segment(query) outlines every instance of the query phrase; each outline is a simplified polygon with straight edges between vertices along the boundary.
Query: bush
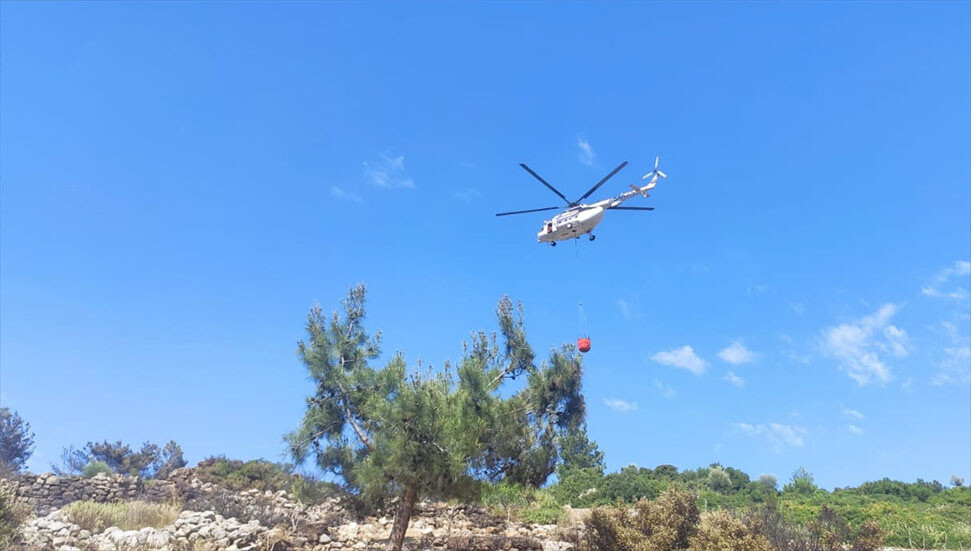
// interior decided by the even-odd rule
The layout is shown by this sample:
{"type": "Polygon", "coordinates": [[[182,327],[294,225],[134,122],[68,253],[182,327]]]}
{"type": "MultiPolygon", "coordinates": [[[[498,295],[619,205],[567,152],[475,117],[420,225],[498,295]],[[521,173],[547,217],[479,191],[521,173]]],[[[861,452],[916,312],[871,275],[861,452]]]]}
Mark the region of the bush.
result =
{"type": "Polygon", "coordinates": [[[759,476],[759,482],[765,489],[770,490],[774,492],[776,489],[778,484],[777,479],[774,475],[768,474],[763,474],[759,476]]]}
{"type": "Polygon", "coordinates": [[[639,501],[632,510],[623,506],[601,507],[594,510],[587,522],[583,546],[591,551],[605,549],[620,551],[670,551],[687,548],[696,528],[699,517],[697,498],[693,493],[678,489],[669,489],[654,502],[643,500],[639,501]]]}
{"type": "Polygon", "coordinates": [[[81,475],[83,478],[88,479],[93,477],[98,474],[114,474],[114,472],[108,464],[102,461],[92,461],[83,467],[81,475]]]}
{"type": "Polygon", "coordinates": [[[879,551],[883,546],[885,537],[884,532],[879,523],[872,521],[867,521],[861,527],[851,547],[851,551],[879,551]]]}
{"type": "Polygon", "coordinates": [[[563,507],[558,504],[553,495],[548,492],[542,490],[537,492],[532,502],[526,508],[522,509],[518,512],[518,519],[523,522],[538,524],[556,524],[566,515],[563,507]]]}
{"type": "Polygon", "coordinates": [[[309,476],[294,475],[289,490],[293,497],[300,503],[307,505],[314,505],[319,503],[328,497],[338,494],[340,490],[335,484],[318,480],[313,477],[309,476]]]}
{"type": "Polygon", "coordinates": [[[137,530],[147,527],[161,528],[173,524],[181,511],[173,505],[138,501],[111,503],[99,503],[88,501],[81,501],[68,504],[60,511],[83,529],[96,533],[101,532],[110,527],[115,526],[123,530],[137,530]]]}
{"type": "Polygon", "coordinates": [[[784,486],[783,493],[794,493],[802,495],[811,495],[817,491],[818,487],[814,482],[813,476],[803,467],[799,467],[792,475],[789,483],[784,486]]]}
{"type": "Polygon", "coordinates": [[[496,516],[502,516],[509,520],[515,512],[525,507],[529,504],[535,490],[508,482],[503,481],[496,484],[486,485],[481,498],[483,504],[496,516]]]}
{"type": "Polygon", "coordinates": [[[702,516],[696,534],[689,539],[689,550],[694,551],[773,551],[771,544],[763,535],[756,533],[733,515],[726,511],[716,511],[702,516]]]}
{"type": "Polygon", "coordinates": [[[719,466],[714,466],[710,468],[708,475],[707,483],[713,491],[723,493],[732,489],[732,482],[727,472],[719,466]]]}
{"type": "Polygon", "coordinates": [[[201,461],[195,469],[195,474],[199,479],[216,484],[232,490],[256,489],[263,491],[286,491],[291,489],[293,476],[289,467],[263,460],[253,460],[245,462],[214,456],[201,461]]]}
{"type": "Polygon", "coordinates": [[[6,549],[17,541],[19,528],[30,514],[27,506],[15,500],[13,496],[4,491],[0,491],[0,549],[6,549]]]}
{"type": "Polygon", "coordinates": [[[560,504],[569,505],[576,507],[584,507],[604,499],[602,490],[604,475],[596,469],[570,469],[563,471],[557,483],[549,488],[560,504]]]}
{"type": "Polygon", "coordinates": [[[820,551],[843,551],[843,542],[847,540],[849,535],[849,528],[844,518],[827,506],[823,506],[819,512],[816,519],[808,524],[808,529],[811,539],[820,551]]]}

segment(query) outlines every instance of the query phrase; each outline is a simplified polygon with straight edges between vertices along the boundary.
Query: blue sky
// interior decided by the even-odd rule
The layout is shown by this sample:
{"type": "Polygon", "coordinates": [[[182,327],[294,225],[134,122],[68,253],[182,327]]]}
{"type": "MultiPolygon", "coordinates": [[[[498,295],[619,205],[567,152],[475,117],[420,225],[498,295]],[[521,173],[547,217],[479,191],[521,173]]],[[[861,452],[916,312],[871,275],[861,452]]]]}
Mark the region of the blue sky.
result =
{"type": "Polygon", "coordinates": [[[282,434],[296,427],[311,387],[295,354],[307,310],[315,301],[332,310],[349,286],[363,280],[370,288],[370,326],[384,331],[384,350],[436,365],[458,357],[470,330],[494,327],[493,307],[504,293],[524,303],[530,340],[539,352],[578,338],[578,300],[583,300],[594,350],[584,358],[590,430],[613,470],[630,463],[691,468],[717,462],[785,479],[801,464],[829,489],[879,478],[971,478],[971,274],[971,8],[968,3],[750,3],[746,4],[354,3],[4,3],[0,25],[0,399],[31,423],[38,443],[30,468],[46,471],[64,446],[104,439],[179,441],[191,463],[209,455],[282,460],[282,434]],[[649,169],[656,154],[668,176],[646,201],[656,212],[611,212],[597,231],[598,240],[550,248],[534,242],[544,213],[496,219],[494,212],[556,205],[559,200],[516,165],[524,161],[569,196],[578,196],[624,159],[631,163],[593,198],[620,193],[649,169]]]}

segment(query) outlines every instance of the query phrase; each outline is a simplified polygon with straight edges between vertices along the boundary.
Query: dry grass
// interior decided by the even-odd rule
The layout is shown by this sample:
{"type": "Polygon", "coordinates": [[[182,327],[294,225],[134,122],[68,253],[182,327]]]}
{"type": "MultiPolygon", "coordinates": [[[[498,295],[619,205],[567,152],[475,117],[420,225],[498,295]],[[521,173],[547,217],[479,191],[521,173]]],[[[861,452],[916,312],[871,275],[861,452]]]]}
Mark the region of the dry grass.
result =
{"type": "Polygon", "coordinates": [[[70,520],[81,527],[94,533],[100,532],[110,527],[115,526],[123,530],[136,530],[146,527],[160,528],[173,524],[180,514],[180,509],[172,505],[137,501],[113,503],[99,503],[88,501],[78,501],[65,506],[62,511],[70,520]]]}

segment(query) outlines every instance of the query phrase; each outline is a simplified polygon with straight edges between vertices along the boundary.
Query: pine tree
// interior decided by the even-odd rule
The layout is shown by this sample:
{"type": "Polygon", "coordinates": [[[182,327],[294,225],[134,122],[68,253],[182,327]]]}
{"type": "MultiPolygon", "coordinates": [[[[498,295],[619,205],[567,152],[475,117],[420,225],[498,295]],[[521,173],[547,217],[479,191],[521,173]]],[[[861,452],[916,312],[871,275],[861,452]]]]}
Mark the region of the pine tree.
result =
{"type": "Polygon", "coordinates": [[[306,325],[307,339],[298,344],[298,353],[316,386],[315,394],[307,398],[305,415],[297,430],[286,437],[295,460],[300,463],[312,456],[317,466],[338,476],[347,490],[372,507],[398,499],[388,550],[400,551],[416,502],[421,498],[476,498],[483,481],[509,480],[518,483],[540,486],[555,469],[562,438],[583,428],[586,407],[581,391],[581,361],[569,345],[551,352],[549,360],[538,367],[525,335],[521,307],[518,312],[507,297],[497,307],[502,347],[497,336],[478,331],[465,346],[461,362],[436,371],[418,364],[409,369],[403,354],[395,354],[382,370],[370,365],[380,355],[380,333],[372,337],[364,329],[366,290],[360,285],[352,289],[343,303],[343,315],[325,316],[318,305],[311,309],[306,325]],[[525,376],[523,388],[505,398],[499,391],[504,383],[525,376]]]}
{"type": "Polygon", "coordinates": [[[25,421],[15,412],[6,407],[0,407],[0,476],[4,476],[22,471],[33,452],[34,444],[34,435],[30,430],[30,424],[25,421]]]}

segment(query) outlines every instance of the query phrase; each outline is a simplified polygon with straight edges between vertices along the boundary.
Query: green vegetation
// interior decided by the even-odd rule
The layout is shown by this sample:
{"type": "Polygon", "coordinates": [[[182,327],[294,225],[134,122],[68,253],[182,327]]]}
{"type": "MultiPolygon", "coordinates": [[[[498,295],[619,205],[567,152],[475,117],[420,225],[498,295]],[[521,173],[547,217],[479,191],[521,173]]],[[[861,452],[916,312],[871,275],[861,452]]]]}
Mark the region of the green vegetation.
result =
{"type": "Polygon", "coordinates": [[[551,492],[533,487],[520,485],[504,481],[497,484],[488,485],[484,486],[481,502],[495,515],[522,522],[540,524],[555,524],[565,516],[565,512],[562,506],[551,492]]]}
{"type": "Polygon", "coordinates": [[[32,455],[34,446],[33,435],[30,431],[30,425],[26,422],[15,412],[6,407],[0,407],[0,476],[21,472],[30,456],[32,455]]]}
{"type": "Polygon", "coordinates": [[[94,461],[108,466],[111,472],[136,476],[149,479],[166,477],[174,470],[187,465],[181,448],[175,441],[170,441],[163,448],[146,441],[138,452],[120,441],[112,443],[106,441],[99,443],[90,441],[81,449],[65,448],[61,456],[62,466],[53,465],[53,470],[58,476],[83,475],[87,466],[94,461]]]}
{"type": "Polygon", "coordinates": [[[162,528],[175,522],[178,517],[180,510],[173,505],[136,501],[112,503],[99,503],[88,501],[78,501],[65,506],[61,511],[73,522],[81,527],[94,533],[100,532],[110,527],[115,526],[123,530],[136,530],[146,527],[162,528]]]}
{"type": "Polygon", "coordinates": [[[821,515],[842,519],[846,525],[839,535],[843,542],[850,541],[852,535],[878,526],[888,545],[922,548],[958,548],[971,546],[971,489],[957,484],[948,489],[936,481],[907,483],[886,479],[865,483],[856,488],[843,488],[829,492],[816,486],[810,473],[800,467],[779,492],[775,476],[763,475],[753,482],[746,473],[733,468],[715,465],[681,472],[671,465],[661,465],[654,469],[629,466],[615,473],[603,474],[595,469],[559,470],[560,479],[546,490],[561,505],[592,507],[622,503],[633,504],[642,499],[655,499],[670,488],[685,488],[697,494],[698,507],[703,511],[726,510],[740,512],[763,506],[774,507],[784,521],[808,529],[821,515]]]}
{"type": "Polygon", "coordinates": [[[16,542],[19,528],[29,515],[29,508],[25,505],[16,501],[13,496],[4,491],[0,491],[0,549],[6,549],[16,542]]]}
{"type": "Polygon", "coordinates": [[[339,492],[339,488],[334,483],[319,481],[311,476],[296,474],[292,465],[276,463],[260,459],[247,461],[229,459],[223,456],[213,456],[201,461],[195,469],[195,476],[202,481],[213,483],[231,490],[248,490],[253,489],[272,492],[289,491],[298,502],[309,505],[319,503],[324,499],[339,492]]]}
{"type": "Polygon", "coordinates": [[[114,472],[108,464],[102,461],[91,461],[83,467],[81,476],[86,479],[91,478],[98,474],[113,474],[114,472]]]}
{"type": "Polygon", "coordinates": [[[293,475],[289,467],[261,459],[248,461],[234,460],[221,456],[213,456],[199,462],[195,470],[196,477],[206,482],[214,483],[231,490],[246,490],[253,489],[276,492],[283,490],[289,490],[292,482],[293,475]]]}
{"type": "Polygon", "coordinates": [[[784,519],[771,503],[753,508],[745,512],[732,512],[724,509],[705,513],[699,511],[697,494],[680,488],[673,487],[666,490],[656,501],[640,500],[633,504],[623,504],[595,508],[590,515],[583,538],[577,538],[578,551],[593,551],[607,549],[618,551],[767,551],[843,551],[847,542],[853,551],[878,551],[883,544],[884,535],[880,527],[872,522],[864,524],[859,531],[851,534],[845,520],[825,507],[806,525],[798,525],[784,519]]]}
{"type": "MultiPolygon", "coordinates": [[[[503,299],[497,309],[502,344],[482,332],[474,334],[459,364],[435,371],[420,366],[408,367],[402,354],[396,354],[382,370],[369,365],[380,352],[380,335],[372,338],[364,330],[366,289],[360,285],[350,291],[343,305],[343,315],[326,316],[318,306],[311,309],[306,326],[307,340],[299,343],[299,354],[316,386],[316,393],[307,399],[306,413],[298,429],[287,437],[294,459],[300,464],[311,455],[322,470],[333,473],[343,484],[344,489],[367,504],[376,505],[399,498],[388,549],[400,550],[414,505],[419,496],[444,499],[475,499],[486,481],[506,481],[518,485],[538,487],[554,472],[559,458],[561,440],[584,429],[585,406],[581,390],[581,362],[571,345],[551,352],[548,361],[538,366],[526,338],[521,309],[517,312],[509,298],[503,299]],[[500,392],[504,383],[520,377],[526,381],[518,391],[500,392]]],[[[574,446],[583,454],[583,441],[574,446]]]]}

